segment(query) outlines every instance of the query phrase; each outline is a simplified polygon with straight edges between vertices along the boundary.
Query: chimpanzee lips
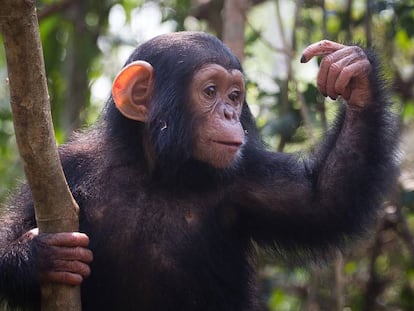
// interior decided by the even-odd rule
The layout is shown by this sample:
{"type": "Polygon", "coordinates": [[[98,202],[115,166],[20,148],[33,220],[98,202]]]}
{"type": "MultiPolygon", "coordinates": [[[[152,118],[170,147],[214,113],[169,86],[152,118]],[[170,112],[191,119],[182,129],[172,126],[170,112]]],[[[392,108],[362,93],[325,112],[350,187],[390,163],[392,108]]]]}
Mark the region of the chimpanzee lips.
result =
{"type": "Polygon", "coordinates": [[[242,144],[242,142],[234,141],[216,141],[215,139],[214,143],[220,144],[225,146],[235,148],[239,148],[242,144]]]}

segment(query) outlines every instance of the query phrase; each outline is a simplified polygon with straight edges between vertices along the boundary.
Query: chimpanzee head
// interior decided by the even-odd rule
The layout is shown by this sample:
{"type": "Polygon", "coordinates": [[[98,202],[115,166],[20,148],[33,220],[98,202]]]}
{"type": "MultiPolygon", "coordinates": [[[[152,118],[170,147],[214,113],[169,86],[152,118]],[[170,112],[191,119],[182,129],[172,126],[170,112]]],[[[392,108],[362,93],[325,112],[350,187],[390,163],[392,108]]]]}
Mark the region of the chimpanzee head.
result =
{"type": "Polygon", "coordinates": [[[112,93],[115,106],[126,119],[145,124],[144,137],[147,155],[157,166],[177,166],[191,159],[207,164],[216,169],[227,169],[233,167],[241,159],[243,147],[246,142],[245,134],[254,124],[245,100],[245,82],[240,62],[220,40],[208,34],[197,32],[181,32],[159,36],[139,46],[132,54],[114,81],[112,93]]]}

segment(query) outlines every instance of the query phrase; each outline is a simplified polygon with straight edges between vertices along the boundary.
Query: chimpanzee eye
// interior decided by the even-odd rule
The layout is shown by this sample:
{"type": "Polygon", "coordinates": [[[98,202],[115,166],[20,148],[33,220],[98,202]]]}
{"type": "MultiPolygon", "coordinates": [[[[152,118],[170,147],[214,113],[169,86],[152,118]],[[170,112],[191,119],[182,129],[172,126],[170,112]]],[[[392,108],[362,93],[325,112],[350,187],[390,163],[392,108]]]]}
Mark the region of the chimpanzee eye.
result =
{"type": "Polygon", "coordinates": [[[228,96],[231,101],[235,102],[239,100],[240,99],[241,93],[240,91],[234,91],[232,92],[228,95],[228,96]]]}
{"type": "Polygon", "coordinates": [[[216,87],[213,85],[211,85],[204,89],[204,91],[203,91],[205,95],[210,98],[214,98],[216,94],[216,87]]]}

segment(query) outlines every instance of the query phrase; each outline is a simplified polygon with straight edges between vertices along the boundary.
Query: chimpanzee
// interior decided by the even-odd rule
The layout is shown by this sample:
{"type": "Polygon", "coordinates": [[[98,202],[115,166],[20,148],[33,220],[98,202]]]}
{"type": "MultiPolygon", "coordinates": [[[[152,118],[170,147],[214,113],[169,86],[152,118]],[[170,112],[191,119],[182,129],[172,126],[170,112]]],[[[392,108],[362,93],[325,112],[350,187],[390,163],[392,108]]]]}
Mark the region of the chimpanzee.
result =
{"type": "Polygon", "coordinates": [[[39,283],[58,282],[81,286],[83,310],[226,310],[262,310],[255,279],[254,251],[257,245],[273,250],[283,257],[318,259],[345,245],[347,241],[365,232],[387,190],[391,186],[397,171],[395,156],[397,136],[396,124],[379,70],[377,57],[357,46],[348,46],[325,40],[306,47],[301,62],[306,62],[315,56],[323,56],[317,80],[318,89],[325,96],[344,99],[332,128],[318,148],[307,157],[266,151],[246,101],[246,87],[241,65],[228,48],[214,36],[198,32],[180,32],[156,37],[138,47],[115,79],[111,96],[98,123],[60,147],[60,156],[69,186],[80,207],[80,233],[38,233],[30,191],[27,186],[13,198],[1,221],[0,242],[0,297],[12,307],[39,308],[39,283]]]}

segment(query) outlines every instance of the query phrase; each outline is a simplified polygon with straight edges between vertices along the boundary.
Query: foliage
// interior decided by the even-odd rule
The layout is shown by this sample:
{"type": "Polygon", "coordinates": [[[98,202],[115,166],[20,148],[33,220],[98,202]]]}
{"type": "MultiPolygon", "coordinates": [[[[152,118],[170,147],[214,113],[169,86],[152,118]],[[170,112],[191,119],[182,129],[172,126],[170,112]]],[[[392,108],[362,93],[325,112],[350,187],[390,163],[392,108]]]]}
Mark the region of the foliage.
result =
{"type": "MultiPolygon", "coordinates": [[[[414,304],[414,222],[414,148],[410,147],[414,138],[414,66],[412,62],[414,54],[414,2],[410,0],[350,0],[332,1],[256,0],[248,12],[246,28],[246,44],[244,66],[248,81],[249,101],[265,139],[272,149],[284,151],[310,150],[326,130],[336,110],[336,104],[318,95],[315,85],[317,62],[305,65],[299,64],[300,52],[307,44],[324,38],[344,42],[358,42],[369,47],[374,46],[381,54],[385,74],[391,83],[395,111],[401,116],[405,154],[402,158],[402,176],[399,186],[386,203],[374,233],[350,251],[338,256],[332,262],[306,267],[293,267],[273,259],[260,258],[260,277],[270,310],[414,310],[414,304]]],[[[55,126],[59,141],[63,142],[70,131],[94,120],[107,94],[111,79],[132,47],[148,36],[165,31],[189,29],[213,31],[218,34],[216,23],[207,16],[218,16],[223,6],[223,0],[198,1],[181,0],[133,1],[87,0],[83,1],[66,1],[69,5],[41,18],[40,23],[55,126]],[[210,15],[198,13],[197,7],[213,11],[210,15]],[[159,23],[155,29],[149,27],[155,20],[159,23]],[[155,8],[161,15],[151,15],[155,8]]],[[[0,200],[4,199],[6,194],[21,173],[21,168],[16,169],[17,157],[7,96],[0,96],[0,200]]],[[[4,52],[0,47],[0,79],[6,79],[4,52]]],[[[59,2],[50,0],[38,1],[39,13],[59,2]]],[[[0,83],[0,94],[6,94],[7,87],[0,83]]]]}

